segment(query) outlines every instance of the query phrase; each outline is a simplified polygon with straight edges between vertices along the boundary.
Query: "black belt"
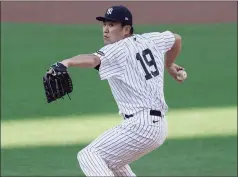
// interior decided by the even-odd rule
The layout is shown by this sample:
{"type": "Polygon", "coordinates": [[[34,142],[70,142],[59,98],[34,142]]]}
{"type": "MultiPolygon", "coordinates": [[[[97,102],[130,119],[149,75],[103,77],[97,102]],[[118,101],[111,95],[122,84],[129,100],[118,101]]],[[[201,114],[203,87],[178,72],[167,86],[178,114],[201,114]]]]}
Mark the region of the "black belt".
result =
{"type": "MultiPolygon", "coordinates": [[[[150,110],[150,115],[155,116],[163,117],[161,115],[161,112],[157,110],[150,110]]],[[[135,116],[133,114],[127,115],[125,113],[124,117],[125,115],[125,118],[129,118],[135,116]]]]}

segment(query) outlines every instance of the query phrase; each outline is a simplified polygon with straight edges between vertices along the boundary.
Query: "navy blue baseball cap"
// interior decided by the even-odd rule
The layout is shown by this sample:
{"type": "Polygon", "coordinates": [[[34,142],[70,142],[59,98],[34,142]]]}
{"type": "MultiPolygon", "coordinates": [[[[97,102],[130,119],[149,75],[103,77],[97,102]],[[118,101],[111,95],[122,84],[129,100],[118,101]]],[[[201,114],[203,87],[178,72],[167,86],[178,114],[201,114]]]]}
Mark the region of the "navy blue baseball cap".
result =
{"type": "Polygon", "coordinates": [[[125,24],[126,25],[131,25],[132,27],[133,23],[133,20],[132,15],[129,9],[121,5],[119,6],[113,6],[107,9],[106,13],[105,13],[104,17],[100,16],[95,18],[99,21],[107,21],[120,22],[125,24]]]}

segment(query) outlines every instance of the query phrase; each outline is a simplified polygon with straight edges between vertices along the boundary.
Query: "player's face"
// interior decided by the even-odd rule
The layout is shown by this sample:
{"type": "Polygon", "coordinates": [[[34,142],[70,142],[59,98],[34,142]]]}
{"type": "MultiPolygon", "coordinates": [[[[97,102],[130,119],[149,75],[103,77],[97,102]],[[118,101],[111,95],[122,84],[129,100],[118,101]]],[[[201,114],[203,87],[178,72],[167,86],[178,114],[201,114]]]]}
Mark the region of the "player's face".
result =
{"type": "Polygon", "coordinates": [[[103,31],[104,43],[105,45],[110,44],[111,44],[120,40],[124,38],[128,35],[128,29],[126,27],[122,27],[121,23],[117,22],[112,22],[106,21],[108,22],[103,22],[103,31]]]}

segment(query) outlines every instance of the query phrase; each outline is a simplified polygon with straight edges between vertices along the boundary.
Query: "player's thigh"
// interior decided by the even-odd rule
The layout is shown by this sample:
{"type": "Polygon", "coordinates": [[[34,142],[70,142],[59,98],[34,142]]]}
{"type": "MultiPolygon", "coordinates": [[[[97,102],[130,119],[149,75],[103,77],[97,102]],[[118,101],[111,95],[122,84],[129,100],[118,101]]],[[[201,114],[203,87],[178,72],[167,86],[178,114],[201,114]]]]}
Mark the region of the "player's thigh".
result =
{"type": "Polygon", "coordinates": [[[116,126],[115,126],[107,130],[100,135],[87,146],[87,148],[95,148],[99,149],[97,148],[101,145],[99,144],[103,144],[107,142],[108,142],[109,137],[110,137],[120,131],[120,126],[122,125],[118,125],[116,126]]]}
{"type": "Polygon", "coordinates": [[[127,125],[120,125],[109,130],[102,135],[90,144],[89,146],[93,151],[97,151],[106,162],[111,169],[118,168],[122,167],[136,160],[142,156],[158,147],[158,143],[156,137],[158,133],[158,127],[152,128],[150,132],[148,132],[146,126],[141,127],[141,125],[136,123],[131,123],[127,125]],[[151,136],[148,136],[148,133],[151,133],[151,136]]]}

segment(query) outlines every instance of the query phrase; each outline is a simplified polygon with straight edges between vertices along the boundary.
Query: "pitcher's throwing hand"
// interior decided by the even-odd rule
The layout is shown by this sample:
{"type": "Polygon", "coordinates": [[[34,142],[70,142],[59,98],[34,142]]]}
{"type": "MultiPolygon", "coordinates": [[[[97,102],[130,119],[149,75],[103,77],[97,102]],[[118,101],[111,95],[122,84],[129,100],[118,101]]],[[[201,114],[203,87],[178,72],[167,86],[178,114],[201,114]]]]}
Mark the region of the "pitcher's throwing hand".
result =
{"type": "Polygon", "coordinates": [[[105,16],[95,18],[102,22],[103,36],[105,46],[91,54],[83,54],[65,60],[60,62],[67,67],[93,68],[97,69],[101,80],[107,80],[111,89],[114,98],[118,106],[119,111],[124,119],[122,123],[110,129],[101,135],[85,148],[78,152],[77,157],[80,167],[86,176],[136,176],[131,169],[129,164],[159,147],[163,144],[166,139],[168,129],[165,115],[168,109],[164,96],[164,68],[166,68],[172,77],[176,78],[179,66],[174,64],[175,60],[181,49],[181,37],[169,31],[159,32],[153,32],[141,34],[134,34],[132,13],[126,7],[122,6],[112,6],[106,10],[105,16]]]}

